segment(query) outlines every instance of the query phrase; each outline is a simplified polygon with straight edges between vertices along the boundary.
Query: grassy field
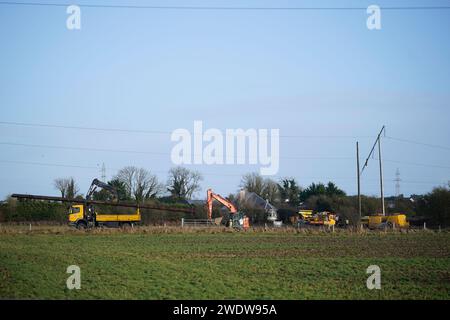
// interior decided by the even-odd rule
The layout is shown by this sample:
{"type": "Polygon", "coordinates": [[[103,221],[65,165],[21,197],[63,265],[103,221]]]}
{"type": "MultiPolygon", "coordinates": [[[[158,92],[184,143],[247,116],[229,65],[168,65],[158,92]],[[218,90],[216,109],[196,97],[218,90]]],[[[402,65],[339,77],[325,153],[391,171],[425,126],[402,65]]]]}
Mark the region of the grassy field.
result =
{"type": "Polygon", "coordinates": [[[43,229],[30,232],[22,230],[0,231],[0,298],[81,299],[327,299],[450,299],[450,232],[368,233],[260,232],[182,231],[161,229],[151,230],[78,232],[55,228],[50,231],[43,229]],[[370,290],[366,289],[367,267],[374,264],[381,267],[382,290],[370,290]],[[68,290],[66,286],[66,268],[70,265],[78,265],[81,269],[81,290],[68,290]]]}

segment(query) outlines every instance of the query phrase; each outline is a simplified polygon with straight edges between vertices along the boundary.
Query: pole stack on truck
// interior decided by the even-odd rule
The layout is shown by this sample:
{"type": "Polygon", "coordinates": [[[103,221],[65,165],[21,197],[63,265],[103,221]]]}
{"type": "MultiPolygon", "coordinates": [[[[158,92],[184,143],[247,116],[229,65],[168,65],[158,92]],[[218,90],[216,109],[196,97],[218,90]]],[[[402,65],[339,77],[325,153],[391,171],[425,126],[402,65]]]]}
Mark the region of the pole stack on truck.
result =
{"type": "Polygon", "coordinates": [[[21,200],[32,200],[53,201],[67,203],[71,204],[69,210],[68,221],[69,225],[82,229],[104,226],[111,227],[131,227],[135,224],[141,222],[141,209],[147,209],[163,211],[187,213],[194,213],[194,208],[177,208],[166,206],[162,206],[126,203],[118,201],[117,192],[113,187],[94,178],[85,199],[75,198],[68,198],[49,196],[21,194],[13,194],[12,197],[21,200]],[[135,212],[131,214],[107,213],[100,213],[97,209],[98,206],[107,206],[129,208],[134,208],[135,212]],[[113,195],[116,202],[106,201],[92,200],[92,196],[98,187],[110,191],[113,195]]]}

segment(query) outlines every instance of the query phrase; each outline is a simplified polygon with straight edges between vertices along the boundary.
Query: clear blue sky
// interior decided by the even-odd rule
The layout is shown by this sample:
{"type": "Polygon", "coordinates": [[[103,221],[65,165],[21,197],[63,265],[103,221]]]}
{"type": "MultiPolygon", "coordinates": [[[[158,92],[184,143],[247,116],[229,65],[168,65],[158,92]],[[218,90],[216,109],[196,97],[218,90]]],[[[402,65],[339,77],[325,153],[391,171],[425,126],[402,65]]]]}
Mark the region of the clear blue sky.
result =
{"type": "MultiPolygon", "coordinates": [[[[450,40],[450,10],[422,11],[382,11],[382,31],[369,31],[366,27],[366,10],[352,11],[175,11],[132,9],[82,8],[82,30],[67,31],[65,7],[8,6],[0,5],[0,95],[1,121],[93,127],[171,131],[177,128],[192,129],[194,120],[203,120],[205,128],[280,128],[280,135],[352,136],[348,138],[281,138],[280,170],[277,177],[295,177],[302,186],[315,182],[333,180],[349,194],[356,194],[355,141],[360,140],[362,159],[367,155],[381,126],[385,125],[390,136],[450,147],[450,40]],[[283,157],[317,157],[322,159],[287,159],[283,157]],[[323,157],[342,157],[347,159],[323,159],[323,157]]],[[[105,162],[108,179],[120,168],[127,165],[142,166],[155,173],[165,183],[171,163],[169,154],[173,145],[168,134],[120,133],[4,125],[0,126],[0,142],[146,151],[162,154],[140,154],[52,149],[0,144],[0,199],[11,193],[58,194],[52,184],[53,178],[74,176],[84,194],[93,178],[99,177],[101,164],[105,162]],[[18,161],[92,167],[84,168],[31,165],[18,161]]],[[[386,195],[395,193],[395,172],[398,167],[401,173],[401,192],[405,194],[429,192],[433,186],[450,181],[450,150],[429,147],[384,139],[385,172],[386,195]],[[410,162],[448,167],[413,166],[410,162]]],[[[85,0],[78,3],[159,5],[286,6],[366,6],[373,3],[392,6],[415,5],[450,5],[450,1],[258,1],[254,0],[228,1],[205,0],[191,1],[115,1],[85,0]]],[[[259,169],[253,166],[204,166],[188,166],[204,173],[203,190],[196,197],[205,198],[204,191],[209,187],[224,195],[237,190],[241,174],[259,169]]],[[[378,168],[376,160],[371,160],[362,180],[362,193],[370,195],[378,193],[378,168]]]]}

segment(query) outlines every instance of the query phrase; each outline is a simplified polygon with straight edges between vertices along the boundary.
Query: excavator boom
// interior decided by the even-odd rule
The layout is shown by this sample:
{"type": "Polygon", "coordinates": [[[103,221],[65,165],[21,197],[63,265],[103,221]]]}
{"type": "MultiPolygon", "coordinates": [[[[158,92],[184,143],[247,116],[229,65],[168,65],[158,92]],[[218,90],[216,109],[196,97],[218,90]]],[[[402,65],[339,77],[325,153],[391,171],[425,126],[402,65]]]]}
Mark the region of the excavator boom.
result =
{"type": "Polygon", "coordinates": [[[228,200],[217,194],[213,193],[211,189],[208,189],[207,194],[208,219],[211,220],[212,218],[212,213],[213,201],[216,200],[229,209],[230,213],[233,214],[237,213],[237,209],[233,203],[228,200]]]}

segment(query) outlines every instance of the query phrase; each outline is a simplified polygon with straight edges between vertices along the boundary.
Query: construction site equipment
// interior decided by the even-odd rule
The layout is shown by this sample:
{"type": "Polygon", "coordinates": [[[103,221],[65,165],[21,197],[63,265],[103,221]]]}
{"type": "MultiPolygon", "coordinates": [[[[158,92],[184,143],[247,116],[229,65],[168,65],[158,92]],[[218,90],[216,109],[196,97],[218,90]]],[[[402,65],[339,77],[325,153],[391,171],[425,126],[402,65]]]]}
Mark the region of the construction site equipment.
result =
{"type": "Polygon", "coordinates": [[[218,194],[215,194],[211,189],[207,189],[207,216],[208,220],[212,220],[212,212],[214,199],[220,203],[224,206],[228,208],[231,216],[227,224],[231,227],[242,229],[249,229],[249,218],[242,213],[238,211],[236,206],[230,201],[224,198],[218,194]]]}
{"type": "MultiPolygon", "coordinates": [[[[30,200],[53,201],[61,202],[70,204],[68,219],[69,225],[74,226],[80,229],[103,226],[114,227],[129,227],[141,221],[141,216],[140,209],[147,209],[174,212],[194,213],[194,208],[177,208],[162,206],[157,206],[134,204],[126,203],[91,200],[94,191],[99,187],[103,188],[105,184],[95,178],[88,192],[85,199],[79,198],[72,199],[68,198],[48,196],[20,194],[13,194],[12,197],[21,200],[30,200]],[[97,206],[106,206],[130,208],[134,208],[135,212],[131,214],[105,213],[98,212],[97,206]]],[[[107,190],[114,194],[118,194],[115,190],[107,190]]],[[[106,185],[113,189],[110,185],[106,185]]]]}
{"type": "Polygon", "coordinates": [[[305,225],[322,226],[326,226],[331,227],[335,225],[336,225],[337,217],[335,214],[327,211],[319,212],[315,214],[314,215],[312,210],[300,210],[299,212],[299,216],[298,225],[300,226],[305,225]]]}
{"type": "Polygon", "coordinates": [[[313,210],[300,210],[299,213],[299,218],[304,221],[310,221],[312,218],[313,214],[313,210]]]}
{"type": "Polygon", "coordinates": [[[407,220],[406,215],[400,213],[398,214],[393,214],[385,216],[382,214],[378,214],[370,216],[366,219],[362,219],[362,223],[367,225],[369,229],[387,228],[391,229],[398,228],[409,228],[410,224],[407,220]]]}
{"type": "Polygon", "coordinates": [[[325,226],[334,226],[336,223],[336,215],[330,212],[325,211],[323,212],[315,213],[309,223],[312,225],[325,226]]]}

